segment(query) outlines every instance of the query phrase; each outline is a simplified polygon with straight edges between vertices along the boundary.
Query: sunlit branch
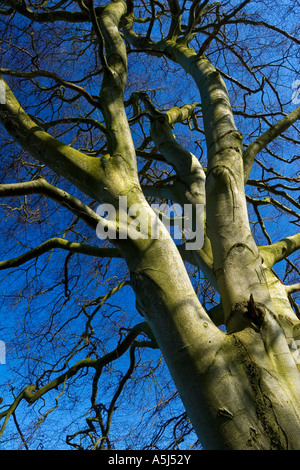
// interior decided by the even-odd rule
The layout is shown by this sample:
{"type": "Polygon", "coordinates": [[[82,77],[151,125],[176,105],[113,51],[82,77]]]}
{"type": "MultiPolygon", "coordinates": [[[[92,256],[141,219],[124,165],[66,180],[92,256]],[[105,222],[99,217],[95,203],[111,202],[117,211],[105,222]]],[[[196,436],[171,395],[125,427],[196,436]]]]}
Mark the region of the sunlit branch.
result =
{"type": "MultiPolygon", "coordinates": [[[[188,151],[177,142],[173,134],[171,126],[178,122],[184,121],[191,117],[195,109],[200,103],[196,103],[179,107],[173,107],[164,114],[155,108],[146,93],[141,93],[137,96],[142,100],[150,115],[151,125],[151,136],[157,148],[171,166],[174,167],[179,179],[171,187],[166,185],[162,188],[151,187],[155,190],[159,189],[166,197],[172,199],[172,192],[179,204],[189,203],[196,207],[197,203],[205,206],[205,174],[201,164],[194,154],[188,151]]],[[[215,281],[212,269],[212,254],[210,242],[205,232],[205,215],[202,222],[204,233],[204,245],[192,258],[205,273],[214,285],[215,281]]]]}
{"type": "Polygon", "coordinates": [[[259,247],[260,253],[264,260],[264,262],[268,268],[272,268],[275,264],[285,259],[300,248],[300,233],[287,237],[271,245],[259,247]]]}
{"type": "Polygon", "coordinates": [[[116,155],[121,156],[132,169],[136,170],[136,155],[131,133],[124,105],[123,97],[127,79],[127,53],[123,38],[119,30],[119,24],[126,11],[126,4],[121,0],[117,0],[110,4],[106,5],[97,21],[103,37],[106,61],[107,65],[104,69],[104,75],[100,95],[101,105],[106,127],[107,143],[108,152],[112,155],[116,155]]]}
{"type": "MultiPolygon", "coordinates": [[[[183,416],[177,406],[185,406],[199,442],[205,447],[299,448],[298,374],[288,349],[294,333],[286,333],[280,322],[286,316],[296,322],[292,308],[300,314],[290,297],[300,290],[299,269],[287,257],[300,249],[299,234],[272,244],[275,229],[284,230],[283,217],[299,225],[297,190],[297,159],[291,146],[269,145],[286,165],[269,152],[267,140],[281,136],[285,145],[298,142],[271,125],[277,120],[288,121],[284,111],[291,106],[286,78],[295,73],[295,44],[279,30],[241,24],[249,18],[271,18],[266,2],[197,0],[74,0],[3,0],[3,61],[13,70],[3,69],[24,101],[24,111],[8,88],[0,90],[0,121],[4,125],[2,149],[3,181],[32,181],[0,185],[0,198],[17,197],[7,206],[3,204],[3,220],[15,213],[18,226],[10,233],[8,251],[0,263],[4,279],[3,308],[15,306],[19,327],[11,339],[18,361],[12,363],[22,388],[11,388],[13,403],[3,406],[0,397],[0,436],[19,404],[32,405],[40,416],[35,425],[27,427],[27,436],[17,428],[11,438],[27,443],[42,421],[57,407],[59,397],[65,392],[62,408],[74,411],[67,443],[77,448],[112,449],[121,442],[142,447],[148,439],[150,447],[186,445],[184,424],[169,426],[183,416]],[[203,220],[204,250],[189,250],[189,232],[182,231],[182,244],[173,243],[172,236],[147,239],[121,236],[121,223],[114,248],[107,248],[78,232],[84,221],[94,234],[100,221],[108,228],[109,217],[103,220],[92,210],[98,202],[115,209],[118,222],[121,218],[120,196],[127,196],[128,208],[139,202],[140,218],[128,213],[125,221],[150,225],[153,201],[188,203],[196,213],[197,204],[207,207],[192,223],[203,220]],[[49,241],[36,233],[36,220],[26,210],[30,203],[44,202],[47,197],[39,232],[57,231],[49,241]],[[55,171],[55,181],[65,181],[65,188],[75,184],[85,203],[42,179],[32,179],[55,171]],[[156,338],[144,322],[129,330],[137,314],[125,308],[135,292],[136,309],[148,320],[156,338]],[[139,421],[113,431],[111,426],[133,410],[139,421]],[[243,177],[257,198],[247,197],[254,223],[249,223],[243,177]],[[273,275],[272,266],[282,260],[286,270],[283,281],[273,275]],[[254,160],[262,181],[247,179],[254,160]],[[127,64],[127,51],[164,57],[162,64],[157,58],[133,55],[127,64]],[[266,238],[259,252],[253,236],[262,231],[266,238]],[[141,355],[141,347],[159,348],[162,353],[141,355]],[[271,390],[276,380],[276,400],[260,392],[271,390]],[[140,107],[127,98],[131,93],[143,101],[140,107]],[[169,402],[176,387],[177,400],[183,399],[183,405],[169,402]],[[155,98],[152,103],[139,90],[148,89],[155,98]],[[182,123],[185,127],[182,140],[174,135],[182,123]],[[243,165],[245,141],[251,158],[243,165]],[[151,414],[155,438],[148,438],[152,423],[145,413],[151,414]],[[94,119],[96,105],[101,111],[100,122],[94,119]],[[164,356],[163,370],[153,375],[164,356]],[[18,283],[7,285],[6,278],[18,279],[18,283]],[[74,221],[66,228],[64,214],[74,221]],[[60,264],[53,263],[52,253],[59,256],[60,264]],[[124,392],[131,394],[131,400],[121,400],[124,392]],[[226,335],[216,328],[226,323],[226,335]],[[116,405],[124,405],[126,410],[115,412],[116,405]],[[143,398],[143,384],[146,388],[148,405],[143,398]],[[58,139],[43,131],[53,129],[58,139]],[[257,155],[262,144],[262,165],[257,155]],[[261,38],[259,31],[269,33],[269,37],[261,38]],[[18,236],[25,226],[27,237],[18,236]],[[50,258],[53,271],[48,279],[50,258]],[[180,105],[197,99],[200,103],[180,105]],[[62,282],[66,290],[56,290],[62,282]],[[121,263],[110,259],[124,257],[121,263]],[[55,74],[38,68],[55,70],[55,74]]],[[[284,20],[289,32],[294,28],[292,7],[281,5],[278,13],[291,12],[284,20]]]]}
{"type": "Polygon", "coordinates": [[[181,123],[189,119],[193,116],[194,113],[196,108],[201,106],[201,103],[195,102],[195,103],[183,105],[184,106],[178,107],[176,106],[170,109],[166,112],[166,116],[168,117],[168,121],[171,126],[175,124],[176,123],[181,123]]]}
{"type": "Polygon", "coordinates": [[[21,392],[11,405],[9,407],[6,411],[0,413],[0,419],[5,418],[1,428],[0,429],[0,438],[1,438],[10,417],[13,414],[24,397],[25,393],[25,389],[23,392],[21,392]]]}
{"type": "Polygon", "coordinates": [[[39,178],[39,179],[27,182],[6,184],[0,184],[0,197],[10,197],[27,195],[32,194],[41,194],[47,196],[56,201],[72,212],[81,219],[83,220],[94,230],[96,229],[97,225],[102,219],[88,206],[79,199],[65,191],[50,184],[43,178],[39,178]]]}
{"type": "Polygon", "coordinates": [[[297,283],[290,285],[286,285],[285,288],[288,294],[290,294],[300,291],[300,282],[298,283],[297,283]]]}
{"type": "Polygon", "coordinates": [[[33,259],[35,259],[47,252],[53,249],[59,248],[74,253],[79,253],[91,256],[102,257],[112,257],[121,258],[122,256],[119,251],[119,250],[115,248],[97,247],[85,244],[75,242],[71,242],[61,238],[53,238],[44,242],[38,246],[17,257],[8,260],[0,261],[0,270],[14,268],[19,266],[33,259]]]}
{"type": "Polygon", "coordinates": [[[126,14],[122,19],[122,27],[125,38],[128,42],[136,48],[134,49],[140,49],[140,51],[144,51],[150,53],[154,50],[158,52],[161,56],[161,53],[154,42],[152,42],[150,38],[146,38],[136,33],[133,28],[134,23],[136,20],[134,13],[134,2],[131,0],[127,0],[127,10],[126,14]]]}
{"type": "Polygon", "coordinates": [[[99,200],[104,191],[105,198],[109,197],[104,187],[104,183],[106,178],[101,165],[100,159],[91,157],[77,150],[53,137],[38,126],[24,110],[5,81],[0,76],[0,80],[5,87],[5,102],[0,104],[0,121],[9,134],[22,146],[24,150],[28,151],[32,157],[45,164],[55,172],[65,177],[81,190],[94,199],[99,200]],[[88,178],[88,185],[84,184],[88,178]]]}

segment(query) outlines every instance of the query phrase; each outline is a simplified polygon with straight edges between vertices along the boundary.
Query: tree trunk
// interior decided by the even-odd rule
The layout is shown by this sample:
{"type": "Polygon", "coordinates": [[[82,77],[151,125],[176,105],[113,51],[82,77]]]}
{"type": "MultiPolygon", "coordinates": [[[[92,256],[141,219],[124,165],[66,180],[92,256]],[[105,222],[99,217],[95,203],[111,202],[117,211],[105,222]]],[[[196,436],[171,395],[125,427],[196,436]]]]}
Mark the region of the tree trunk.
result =
{"type": "MultiPolygon", "coordinates": [[[[151,249],[141,263],[131,274],[132,284],[135,290],[139,309],[145,316],[163,353],[165,359],[196,432],[205,449],[262,449],[300,449],[300,412],[299,401],[300,377],[294,348],[289,349],[288,340],[277,318],[270,312],[265,313],[262,326],[256,325],[248,316],[249,312],[245,311],[245,325],[240,331],[224,334],[214,326],[203,310],[199,309],[199,304],[181,274],[180,263],[174,268],[175,253],[168,249],[169,256],[165,258],[163,246],[160,251],[156,245],[150,267],[149,258],[151,249]],[[149,267],[141,268],[142,264],[149,267]]],[[[295,342],[295,332],[300,322],[285,320],[286,326],[285,330],[290,332],[290,343],[295,342]]]]}
{"type": "MultiPolygon", "coordinates": [[[[236,129],[225,84],[219,75],[205,57],[198,58],[191,49],[167,41],[164,46],[171,58],[182,65],[195,79],[201,94],[208,153],[208,166],[206,188],[207,229],[213,252],[213,270],[222,300],[228,335],[218,334],[202,313],[197,319],[197,310],[191,301],[192,296],[181,294],[178,286],[182,283],[175,274],[183,271],[170,266],[166,286],[162,286],[150,273],[134,274],[133,278],[137,297],[145,306],[146,317],[164,354],[167,363],[201,443],[208,449],[300,449],[300,409],[299,405],[300,377],[294,350],[299,322],[289,304],[282,312],[276,301],[276,291],[271,271],[267,269],[252,236],[249,224],[244,189],[244,179],[242,137],[236,129]],[[170,303],[166,300],[171,295],[170,303]]],[[[167,266],[164,258],[159,266],[167,266]]],[[[171,153],[170,145],[165,153],[171,153]]]]}

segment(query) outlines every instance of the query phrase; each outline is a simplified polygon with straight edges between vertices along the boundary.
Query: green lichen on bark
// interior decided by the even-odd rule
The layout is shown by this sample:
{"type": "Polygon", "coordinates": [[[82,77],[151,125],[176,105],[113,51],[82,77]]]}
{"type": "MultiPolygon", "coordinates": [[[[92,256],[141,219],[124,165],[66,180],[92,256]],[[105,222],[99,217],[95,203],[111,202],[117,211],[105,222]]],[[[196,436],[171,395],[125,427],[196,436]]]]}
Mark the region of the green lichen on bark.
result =
{"type": "MultiPolygon", "coordinates": [[[[236,356],[238,361],[242,365],[247,377],[250,388],[252,392],[252,399],[254,402],[258,424],[259,422],[261,435],[269,440],[269,450],[287,450],[289,443],[285,430],[278,420],[275,407],[268,395],[269,391],[263,379],[261,367],[256,364],[255,359],[251,357],[247,349],[237,334],[233,335],[236,351],[236,356]]],[[[259,441],[259,432],[257,429],[255,436],[258,445],[261,445],[259,441]]],[[[266,450],[264,446],[260,447],[266,450]]]]}

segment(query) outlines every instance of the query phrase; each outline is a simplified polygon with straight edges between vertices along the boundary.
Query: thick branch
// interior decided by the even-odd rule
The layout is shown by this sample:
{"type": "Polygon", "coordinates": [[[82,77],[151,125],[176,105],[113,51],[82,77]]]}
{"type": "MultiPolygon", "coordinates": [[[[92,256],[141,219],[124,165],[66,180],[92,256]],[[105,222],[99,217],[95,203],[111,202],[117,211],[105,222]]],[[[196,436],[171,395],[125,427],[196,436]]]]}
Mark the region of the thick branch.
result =
{"type": "Polygon", "coordinates": [[[300,291],[300,282],[298,283],[297,283],[290,285],[286,285],[285,288],[287,293],[290,294],[300,291]]]}
{"type": "MultiPolygon", "coordinates": [[[[181,205],[190,204],[195,208],[200,206],[204,208],[200,215],[196,211],[193,215],[195,222],[193,232],[200,223],[204,236],[204,243],[202,248],[197,250],[197,261],[199,266],[204,272],[208,279],[214,283],[214,277],[212,273],[212,255],[210,243],[205,233],[205,174],[199,160],[190,152],[177,142],[172,130],[171,126],[177,122],[181,122],[189,118],[198,104],[186,105],[180,108],[178,107],[171,108],[166,114],[162,114],[155,108],[147,95],[143,93],[139,94],[151,116],[151,136],[157,148],[169,164],[174,167],[179,179],[173,186],[173,190],[176,184],[177,201],[178,199],[181,205]]],[[[166,193],[169,189],[165,187],[166,193]]]]}
{"type": "Polygon", "coordinates": [[[168,120],[169,125],[173,125],[176,123],[181,123],[187,120],[193,116],[194,112],[197,107],[201,106],[201,103],[195,102],[195,103],[183,105],[184,106],[178,107],[176,106],[168,110],[166,113],[168,120]]]}
{"type": "Polygon", "coordinates": [[[71,242],[61,238],[52,238],[43,243],[29,251],[17,257],[8,260],[0,261],[0,270],[18,267],[19,266],[33,259],[37,258],[43,254],[53,249],[58,248],[74,253],[80,253],[85,254],[90,256],[103,257],[115,257],[119,258],[122,257],[118,249],[114,248],[98,247],[93,246],[79,243],[75,242],[71,242]]]}
{"type": "Polygon", "coordinates": [[[119,30],[119,23],[126,10],[126,4],[122,0],[119,0],[107,5],[98,19],[99,28],[103,37],[105,53],[105,58],[107,65],[104,69],[104,75],[100,97],[102,106],[102,110],[106,125],[108,150],[112,156],[116,155],[120,156],[132,169],[136,170],[136,158],[134,146],[124,105],[123,96],[127,79],[127,56],[125,44],[119,30]]]}
{"type": "Polygon", "coordinates": [[[39,178],[39,179],[27,182],[7,184],[0,184],[0,197],[9,197],[26,195],[31,194],[41,194],[49,197],[68,209],[81,219],[84,220],[94,231],[101,220],[101,217],[96,214],[92,209],[80,200],[67,192],[56,187],[47,182],[44,178],[39,178]]]}
{"type": "Polygon", "coordinates": [[[0,122],[14,139],[37,160],[45,164],[55,172],[65,177],[81,190],[94,199],[100,201],[104,191],[106,199],[109,193],[104,190],[105,175],[101,167],[101,159],[92,158],[78,151],[58,140],[54,138],[49,134],[41,129],[28,115],[21,106],[6,83],[0,78],[5,84],[5,104],[0,104],[0,122]]]}
{"type": "Polygon", "coordinates": [[[264,260],[264,262],[268,268],[272,268],[275,264],[285,259],[300,248],[300,233],[287,237],[271,245],[263,246],[259,247],[259,251],[264,260]]]}
{"type": "Polygon", "coordinates": [[[151,134],[154,142],[160,153],[165,157],[167,162],[171,164],[175,169],[181,181],[186,187],[187,192],[186,196],[189,201],[200,204],[205,204],[205,174],[199,161],[194,155],[177,142],[174,136],[170,125],[169,125],[167,116],[158,119],[154,119],[151,124],[151,134]]]}
{"type": "Polygon", "coordinates": [[[171,40],[173,38],[177,38],[181,31],[181,9],[178,0],[168,0],[168,3],[170,10],[172,18],[168,36],[171,40]]]}

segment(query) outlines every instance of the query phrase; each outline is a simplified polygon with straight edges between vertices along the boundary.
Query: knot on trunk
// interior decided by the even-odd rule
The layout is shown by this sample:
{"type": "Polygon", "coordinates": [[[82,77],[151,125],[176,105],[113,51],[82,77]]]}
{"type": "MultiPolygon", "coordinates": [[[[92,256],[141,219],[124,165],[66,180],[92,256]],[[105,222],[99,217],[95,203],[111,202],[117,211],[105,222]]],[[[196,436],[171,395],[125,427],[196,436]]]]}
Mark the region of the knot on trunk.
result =
{"type": "Polygon", "coordinates": [[[265,309],[255,302],[252,294],[251,293],[250,298],[250,299],[247,304],[247,314],[253,323],[260,329],[264,320],[265,313],[265,309]]]}
{"type": "Polygon", "coordinates": [[[250,299],[245,301],[236,303],[231,311],[228,316],[226,324],[228,332],[235,332],[247,327],[251,326],[257,331],[259,331],[263,323],[265,315],[265,308],[259,304],[255,302],[252,294],[250,294],[250,299]]]}

